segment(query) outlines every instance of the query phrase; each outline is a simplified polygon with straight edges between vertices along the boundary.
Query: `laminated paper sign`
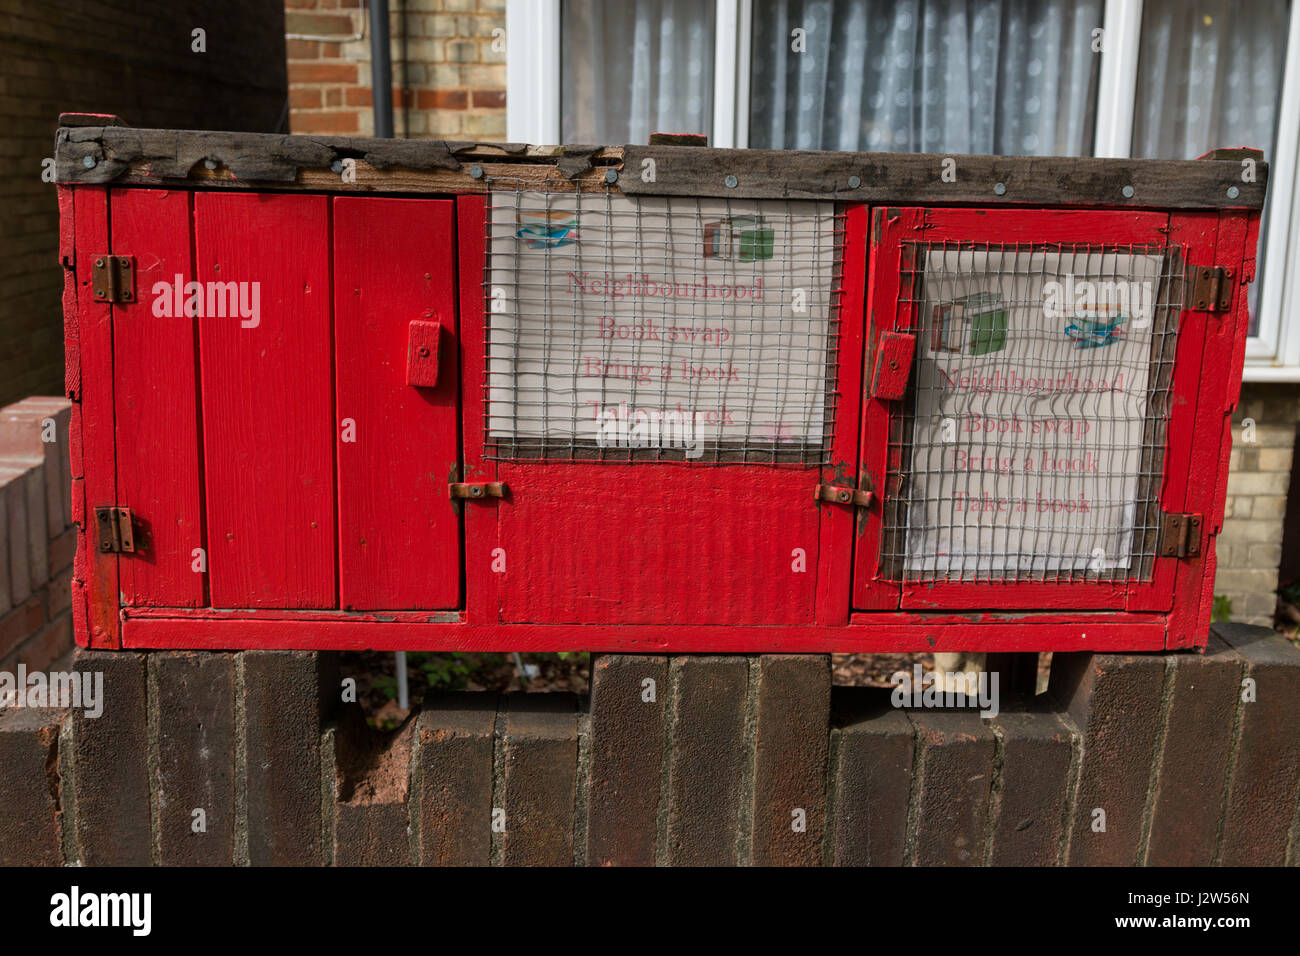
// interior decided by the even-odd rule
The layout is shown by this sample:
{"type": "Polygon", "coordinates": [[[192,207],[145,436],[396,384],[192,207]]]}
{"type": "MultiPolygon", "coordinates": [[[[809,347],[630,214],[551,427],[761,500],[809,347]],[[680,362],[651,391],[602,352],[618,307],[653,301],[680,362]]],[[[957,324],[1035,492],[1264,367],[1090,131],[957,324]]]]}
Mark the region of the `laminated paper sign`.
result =
{"type": "Polygon", "coordinates": [[[706,442],[753,446],[776,443],[820,445],[823,439],[835,235],[832,204],[651,198],[633,199],[613,193],[494,191],[490,223],[489,437],[499,440],[609,441],[614,420],[661,421],[665,430],[683,423],[706,442]]]}
{"type": "Polygon", "coordinates": [[[908,577],[960,578],[1127,568],[1130,563],[1148,403],[1149,371],[1163,256],[1143,254],[951,249],[929,251],[921,281],[912,456],[905,483],[908,577]]]}

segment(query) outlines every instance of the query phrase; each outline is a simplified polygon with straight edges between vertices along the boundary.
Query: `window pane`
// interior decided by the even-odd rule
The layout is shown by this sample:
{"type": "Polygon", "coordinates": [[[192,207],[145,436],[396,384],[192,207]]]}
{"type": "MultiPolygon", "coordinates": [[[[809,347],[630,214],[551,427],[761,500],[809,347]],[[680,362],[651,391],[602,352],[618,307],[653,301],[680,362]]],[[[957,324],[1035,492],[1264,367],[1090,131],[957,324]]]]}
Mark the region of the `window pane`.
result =
{"type": "Polygon", "coordinates": [[[562,134],[565,143],[646,144],[651,132],[711,134],[713,104],[715,0],[564,0],[562,5],[561,40],[562,73],[561,94],[562,134]]]}
{"type": "Polygon", "coordinates": [[[1275,0],[1148,0],[1144,3],[1132,152],[1135,157],[1193,159],[1213,148],[1243,145],[1261,147],[1271,161],[1279,105],[1289,19],[1289,4],[1275,0]]]}
{"type": "Polygon", "coordinates": [[[1103,0],[754,0],[752,45],[750,145],[767,147],[1045,155],[1089,155],[1092,147],[1099,59],[1091,50],[1092,31],[1102,25],[1103,0]],[[802,29],[803,52],[796,51],[795,29],[802,29]]]}
{"type": "MultiPolygon", "coordinates": [[[[1273,158],[1290,11],[1288,3],[1271,0],[1199,0],[1191,5],[1184,0],[1146,0],[1144,5],[1131,155],[1146,158],[1193,159],[1216,147],[1251,146],[1263,148],[1266,161],[1273,158]]],[[[1258,302],[1268,217],[1262,220],[1257,279],[1249,288],[1250,335],[1258,334],[1258,302]]]]}

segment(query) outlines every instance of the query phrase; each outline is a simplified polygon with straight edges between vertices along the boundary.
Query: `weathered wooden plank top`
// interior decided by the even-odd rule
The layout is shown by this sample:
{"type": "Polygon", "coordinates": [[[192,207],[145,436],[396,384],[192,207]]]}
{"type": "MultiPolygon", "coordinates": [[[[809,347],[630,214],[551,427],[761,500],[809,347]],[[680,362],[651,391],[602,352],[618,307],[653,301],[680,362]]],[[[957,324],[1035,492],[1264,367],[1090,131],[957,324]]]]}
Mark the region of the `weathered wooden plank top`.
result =
{"type": "Polygon", "coordinates": [[[678,145],[537,147],[526,144],[140,129],[118,125],[72,126],[59,129],[56,147],[56,177],[62,183],[300,189],[335,192],[436,193],[486,192],[494,180],[504,179],[554,188],[604,188],[611,183],[627,195],[700,196],[746,199],[828,199],[877,203],[1009,206],[1103,206],[1123,208],[1263,208],[1269,169],[1258,150],[1217,150],[1199,160],[1161,160],[730,149],[678,145]]]}

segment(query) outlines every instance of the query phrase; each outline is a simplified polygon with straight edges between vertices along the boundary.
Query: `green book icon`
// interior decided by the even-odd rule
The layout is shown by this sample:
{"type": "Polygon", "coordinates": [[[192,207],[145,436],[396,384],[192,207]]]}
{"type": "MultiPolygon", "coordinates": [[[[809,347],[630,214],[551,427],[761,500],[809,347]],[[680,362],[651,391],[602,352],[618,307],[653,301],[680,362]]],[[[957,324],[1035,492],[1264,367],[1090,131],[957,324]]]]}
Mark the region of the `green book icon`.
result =
{"type": "Polygon", "coordinates": [[[733,235],[738,242],[738,260],[743,261],[769,260],[773,258],[774,248],[774,230],[766,224],[762,216],[739,216],[731,218],[730,223],[733,235]]]}
{"type": "Polygon", "coordinates": [[[979,292],[956,300],[964,306],[965,317],[970,330],[971,353],[978,356],[997,352],[1006,348],[1008,317],[1008,312],[997,293],[979,292]]]}

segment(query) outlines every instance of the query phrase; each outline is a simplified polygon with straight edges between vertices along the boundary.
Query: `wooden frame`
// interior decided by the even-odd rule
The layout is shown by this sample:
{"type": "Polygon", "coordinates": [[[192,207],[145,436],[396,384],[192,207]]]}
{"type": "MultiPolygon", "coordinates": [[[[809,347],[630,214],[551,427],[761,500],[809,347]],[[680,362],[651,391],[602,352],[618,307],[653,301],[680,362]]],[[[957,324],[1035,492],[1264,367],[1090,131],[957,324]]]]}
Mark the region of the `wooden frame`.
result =
{"type": "MultiPolygon", "coordinates": [[[[812,483],[874,482],[879,472],[880,404],[865,398],[865,363],[884,324],[878,304],[892,232],[926,213],[901,207],[928,194],[932,229],[986,229],[996,205],[1018,210],[1001,228],[1030,239],[1061,235],[1096,235],[1110,242],[1162,237],[1190,251],[1190,264],[1229,267],[1242,282],[1252,279],[1264,178],[1229,202],[1224,187],[1240,167],[1232,158],[1180,164],[972,157],[965,184],[947,193],[933,185],[939,157],[711,150],[684,147],[552,149],[511,145],[407,144],[398,155],[368,141],[330,141],[126,130],[109,126],[62,130],[59,157],[69,397],[73,406],[74,508],[82,526],[74,584],[78,643],[93,647],[261,647],[510,650],[669,650],[700,652],[1152,650],[1205,644],[1212,596],[1215,537],[1222,523],[1230,413],[1237,399],[1245,346],[1246,296],[1238,283],[1228,313],[1186,312],[1179,332],[1176,387],[1187,414],[1175,418],[1161,499],[1166,509],[1204,513],[1200,556],[1167,562],[1145,597],[1130,588],[1124,601],[1080,601],[1076,584],[1050,593],[1032,585],[1009,585],[1001,598],[955,584],[935,608],[899,609],[898,590],[864,588],[873,546],[871,519],[812,498],[812,483]],[[202,473],[210,470],[214,422],[202,414],[203,397],[229,370],[204,344],[223,333],[202,319],[183,319],[155,334],[119,323],[127,308],[103,304],[92,296],[92,257],[144,242],[173,251],[141,262],[140,283],[169,272],[201,279],[215,257],[188,224],[254,191],[285,213],[276,229],[301,228],[300,205],[333,229],[338,202],[362,214],[370,203],[454,203],[455,269],[440,281],[452,297],[448,345],[453,401],[459,401],[460,481],[552,479],[578,490],[612,476],[609,464],[508,464],[485,459],[483,444],[486,179],[492,175],[585,188],[616,182],[630,195],[812,196],[837,199],[845,225],[836,427],[829,466],[799,479],[818,527],[808,553],[812,587],[798,615],[780,608],[782,576],[762,571],[752,614],[711,616],[708,603],[684,604],[682,614],[656,617],[644,610],[675,600],[672,587],[650,588],[637,611],[570,614],[542,622],[509,611],[511,581],[492,569],[497,549],[513,540],[495,504],[465,501],[446,545],[464,555],[458,601],[342,597],[336,509],[325,591],[285,590],[227,609],[212,575],[189,572],[192,534],[207,555],[211,536],[225,531],[202,473]],[[172,565],[140,566],[138,556],[98,552],[87,516],[97,507],[119,504],[128,494],[158,531],[145,539],[170,552],[172,565]],[[357,154],[354,178],[345,182],[329,166],[342,151],[357,154]],[[638,176],[644,159],[658,160],[654,183],[638,176]],[[161,474],[171,483],[150,488],[144,476],[161,474]],[[975,173],[1009,187],[996,194],[975,173]],[[181,161],[159,162],[160,143],[181,161]],[[279,143],[273,164],[258,153],[279,143]],[[1123,196],[1121,183],[1136,184],[1134,197],[1123,196]],[[377,197],[330,200],[337,193],[377,197]]],[[[346,305],[332,251],[307,285],[325,283],[326,308],[308,323],[328,322],[332,340],[346,305]]],[[[332,430],[343,414],[335,387],[308,401],[313,422],[326,408],[332,430]]],[[[323,444],[330,483],[343,480],[336,436],[323,444]]],[[[252,528],[283,519],[283,504],[253,511],[252,528]]],[[[622,478],[634,494],[651,473],[634,464],[622,478]]],[[[731,527],[744,499],[719,509],[718,529],[731,527]]],[[[376,266],[352,270],[359,282],[376,266]]]]}

